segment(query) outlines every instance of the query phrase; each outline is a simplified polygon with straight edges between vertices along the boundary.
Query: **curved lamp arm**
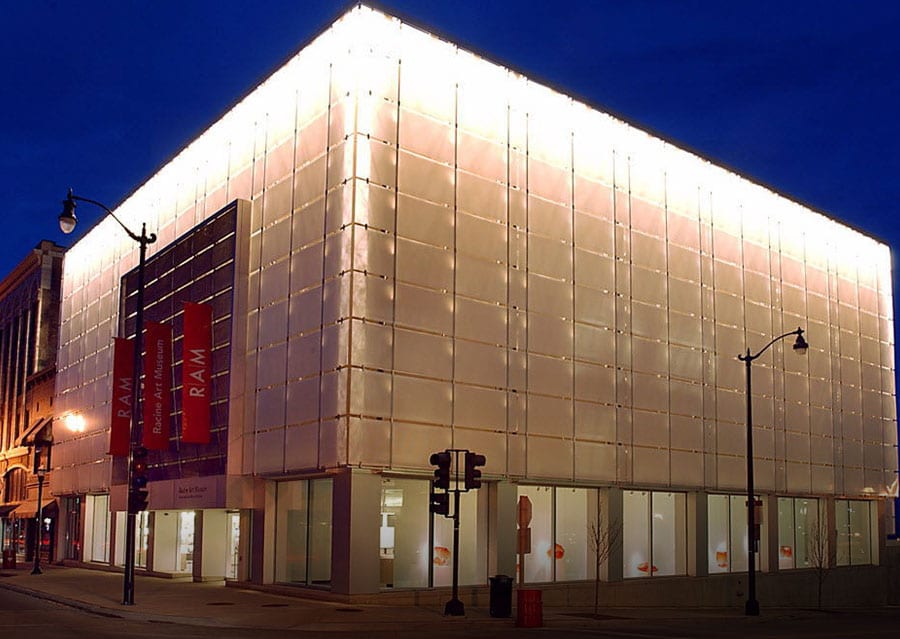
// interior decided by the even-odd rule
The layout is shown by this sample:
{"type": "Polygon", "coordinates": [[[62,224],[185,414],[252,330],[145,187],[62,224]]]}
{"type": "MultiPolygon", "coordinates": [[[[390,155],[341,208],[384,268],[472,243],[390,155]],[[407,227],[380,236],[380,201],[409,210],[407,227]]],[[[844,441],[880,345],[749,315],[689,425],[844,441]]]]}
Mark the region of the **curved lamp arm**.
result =
{"type": "Polygon", "coordinates": [[[748,347],[746,355],[738,355],[738,359],[749,363],[759,357],[770,347],[775,343],[783,339],[792,335],[798,336],[792,348],[802,354],[807,351],[808,345],[803,336],[804,330],[798,327],[797,329],[786,333],[774,338],[759,351],[753,355],[748,347]]]}
{"type": "Polygon", "coordinates": [[[72,189],[69,189],[67,197],[63,202],[63,211],[59,216],[60,227],[63,232],[67,234],[73,231],[77,222],[75,214],[76,201],[80,201],[92,204],[102,209],[110,215],[125,231],[131,239],[143,245],[151,244],[155,242],[157,238],[155,233],[152,233],[148,236],[146,232],[146,224],[142,225],[142,234],[139,236],[131,231],[114,213],[112,210],[100,202],[87,198],[74,195],[72,189]]]}

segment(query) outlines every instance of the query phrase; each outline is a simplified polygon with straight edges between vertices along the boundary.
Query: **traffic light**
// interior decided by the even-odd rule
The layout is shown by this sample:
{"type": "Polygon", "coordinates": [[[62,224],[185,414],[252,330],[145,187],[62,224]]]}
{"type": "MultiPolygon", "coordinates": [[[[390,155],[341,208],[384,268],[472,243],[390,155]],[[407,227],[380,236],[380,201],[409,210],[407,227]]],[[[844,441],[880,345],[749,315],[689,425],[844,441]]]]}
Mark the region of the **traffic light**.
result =
{"type": "Polygon", "coordinates": [[[481,479],[482,474],[478,467],[485,465],[486,459],[484,455],[479,454],[468,451],[465,454],[465,464],[464,485],[466,490],[470,490],[480,488],[482,484],[481,479]]]}
{"type": "Polygon", "coordinates": [[[434,487],[449,490],[450,486],[450,476],[451,454],[448,450],[443,452],[435,453],[430,456],[430,463],[438,467],[434,472],[434,487]]]}
{"type": "Polygon", "coordinates": [[[131,514],[135,514],[147,510],[148,505],[149,495],[147,490],[132,490],[128,496],[128,512],[131,514]]]}
{"type": "Polygon", "coordinates": [[[132,453],[131,470],[131,482],[128,495],[128,512],[133,514],[146,510],[148,505],[149,493],[146,487],[148,483],[147,466],[147,462],[148,450],[144,447],[140,446],[133,449],[132,453]]]}
{"type": "Polygon", "coordinates": [[[449,493],[438,493],[434,492],[434,485],[433,483],[430,499],[430,510],[433,514],[437,514],[447,516],[449,515],[449,493]]]}

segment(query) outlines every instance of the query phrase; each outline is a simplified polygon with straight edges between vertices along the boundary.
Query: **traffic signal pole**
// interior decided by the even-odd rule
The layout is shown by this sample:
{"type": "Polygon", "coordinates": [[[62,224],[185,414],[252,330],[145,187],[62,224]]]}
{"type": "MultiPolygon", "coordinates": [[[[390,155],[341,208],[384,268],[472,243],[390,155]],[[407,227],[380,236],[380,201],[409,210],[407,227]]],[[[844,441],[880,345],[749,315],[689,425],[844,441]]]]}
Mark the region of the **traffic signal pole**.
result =
{"type": "Polygon", "coordinates": [[[462,449],[446,449],[445,451],[435,453],[430,456],[430,463],[436,467],[432,482],[430,498],[430,511],[433,515],[437,514],[453,519],[452,568],[452,599],[445,604],[444,615],[461,616],[465,614],[464,605],[458,597],[460,504],[460,493],[480,488],[482,484],[480,466],[484,466],[486,462],[485,456],[462,449]],[[453,515],[449,513],[449,492],[454,493],[453,515]],[[460,468],[464,468],[462,486],[460,486],[460,468]],[[451,482],[451,467],[453,471],[451,482]],[[444,490],[439,494],[437,490],[444,490]]]}
{"type": "Polygon", "coordinates": [[[453,520],[454,524],[453,541],[453,552],[452,557],[453,561],[452,570],[452,595],[451,600],[446,603],[444,614],[452,616],[463,616],[465,613],[464,605],[458,597],[458,580],[459,558],[459,522],[460,490],[454,490],[454,509],[453,520]]]}

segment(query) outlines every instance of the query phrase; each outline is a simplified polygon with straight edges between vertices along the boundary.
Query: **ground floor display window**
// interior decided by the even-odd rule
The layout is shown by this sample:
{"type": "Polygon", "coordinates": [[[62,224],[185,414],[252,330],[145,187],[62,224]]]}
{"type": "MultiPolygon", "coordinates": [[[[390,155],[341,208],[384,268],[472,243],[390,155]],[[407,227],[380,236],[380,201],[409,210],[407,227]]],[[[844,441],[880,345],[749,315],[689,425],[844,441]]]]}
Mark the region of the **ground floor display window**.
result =
{"type": "MultiPolygon", "coordinates": [[[[149,511],[141,511],[135,515],[135,547],[134,551],[135,567],[142,568],[148,568],[151,521],[151,515],[149,511]]],[[[123,566],[125,562],[126,534],[127,524],[127,513],[123,511],[114,512],[115,522],[115,554],[114,563],[119,566],[123,566]]],[[[162,561],[166,571],[177,571],[170,565],[166,563],[163,555],[162,561]]],[[[160,512],[153,514],[161,516],[160,512]]]]}
{"type": "MultiPolygon", "coordinates": [[[[582,580],[594,578],[595,570],[594,552],[591,545],[591,529],[606,524],[598,521],[598,491],[594,489],[563,487],[532,486],[518,486],[519,508],[530,509],[531,520],[528,526],[530,537],[530,551],[519,556],[524,562],[524,580],[529,583],[582,580]]],[[[521,564],[516,571],[523,571],[521,564]]]]}
{"type": "Polygon", "coordinates": [[[62,498],[62,502],[65,520],[64,558],[81,561],[82,557],[82,517],[81,513],[82,501],[80,496],[62,498]]]}
{"type": "Polygon", "coordinates": [[[278,482],[276,491],[275,582],[311,585],[329,585],[331,581],[332,495],[334,485],[331,479],[321,479],[278,482]]]}
{"type": "Polygon", "coordinates": [[[136,532],[135,555],[135,566],[143,568],[147,567],[150,532],[150,513],[147,511],[141,511],[136,516],[136,532]]]}
{"type": "MultiPolygon", "coordinates": [[[[708,495],[708,569],[710,574],[747,571],[748,544],[747,525],[747,500],[745,495],[708,495]]],[[[761,568],[760,562],[764,552],[765,537],[761,540],[756,557],[757,569],[761,568]]],[[[760,523],[764,524],[766,516],[764,506],[760,511],[760,523]]]]}
{"type": "Polygon", "coordinates": [[[15,518],[7,521],[4,531],[4,549],[10,549],[17,553],[24,552],[27,545],[27,520],[15,518]]]}
{"type": "MultiPolygon", "coordinates": [[[[459,547],[457,551],[459,555],[458,580],[459,585],[486,584],[486,536],[480,535],[483,519],[479,517],[478,506],[479,490],[460,494],[460,514],[459,547]]],[[[431,561],[432,569],[432,585],[436,587],[452,586],[453,520],[436,514],[433,518],[433,552],[431,561]]]]}
{"type": "MultiPolygon", "coordinates": [[[[429,500],[430,482],[411,479],[385,478],[382,481],[379,537],[380,569],[380,583],[382,588],[423,588],[429,586],[429,575],[432,553],[428,551],[432,544],[430,525],[429,500]]],[[[442,563],[450,563],[449,545],[434,549],[434,560],[442,563]]]]}
{"type": "Polygon", "coordinates": [[[877,563],[876,551],[877,545],[873,543],[873,533],[877,531],[876,510],[874,502],[861,500],[835,500],[835,516],[837,533],[836,544],[836,557],[837,565],[860,565],[877,563]]]}
{"type": "MultiPolygon", "coordinates": [[[[380,582],[382,588],[446,587],[452,585],[453,547],[453,520],[440,515],[431,515],[429,508],[430,481],[385,477],[382,481],[379,536],[380,582]]],[[[460,494],[460,513],[458,575],[460,585],[486,584],[487,567],[486,501],[479,501],[480,490],[460,494]]],[[[451,496],[451,514],[454,501],[451,496]]]]}
{"type": "Polygon", "coordinates": [[[240,512],[228,512],[226,515],[226,527],[227,541],[226,548],[227,552],[225,572],[226,579],[237,579],[239,566],[240,554],[240,512]]]}
{"type": "Polygon", "coordinates": [[[111,518],[109,508],[109,495],[87,495],[85,499],[85,561],[106,563],[110,561],[109,547],[111,518]]]}
{"type": "Polygon", "coordinates": [[[682,493],[641,491],[623,491],[623,576],[628,578],[686,574],[686,496],[682,493]]]}
{"type": "Polygon", "coordinates": [[[814,498],[778,497],[778,566],[780,570],[814,567],[827,557],[827,541],[828,533],[824,516],[820,516],[819,500],[814,498]]]}
{"type": "Polygon", "coordinates": [[[151,535],[149,518],[138,516],[136,523],[136,537],[135,560],[136,566],[141,559],[146,563],[149,544],[152,540],[153,548],[152,570],[159,572],[192,574],[193,570],[194,536],[195,532],[196,512],[192,510],[182,511],[153,511],[151,535]]]}

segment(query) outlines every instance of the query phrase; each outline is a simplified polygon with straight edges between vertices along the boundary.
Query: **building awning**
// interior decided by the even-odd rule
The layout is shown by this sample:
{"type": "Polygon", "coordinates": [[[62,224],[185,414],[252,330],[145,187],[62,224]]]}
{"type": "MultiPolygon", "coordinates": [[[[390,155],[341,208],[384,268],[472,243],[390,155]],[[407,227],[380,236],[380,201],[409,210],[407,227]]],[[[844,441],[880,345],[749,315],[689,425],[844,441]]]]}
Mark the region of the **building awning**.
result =
{"type": "Polygon", "coordinates": [[[40,418],[26,429],[16,441],[16,446],[33,446],[37,435],[45,435],[40,439],[49,439],[49,428],[47,433],[42,433],[45,427],[50,426],[52,420],[45,418],[40,418]]]}
{"type": "Polygon", "coordinates": [[[4,504],[0,506],[0,517],[6,517],[21,504],[4,504]]]}
{"type": "MultiPolygon", "coordinates": [[[[37,513],[37,500],[29,500],[18,505],[12,513],[15,518],[20,519],[31,519],[35,517],[37,513]]],[[[52,516],[58,512],[57,503],[55,499],[43,500],[43,512],[44,516],[52,516]]]]}

